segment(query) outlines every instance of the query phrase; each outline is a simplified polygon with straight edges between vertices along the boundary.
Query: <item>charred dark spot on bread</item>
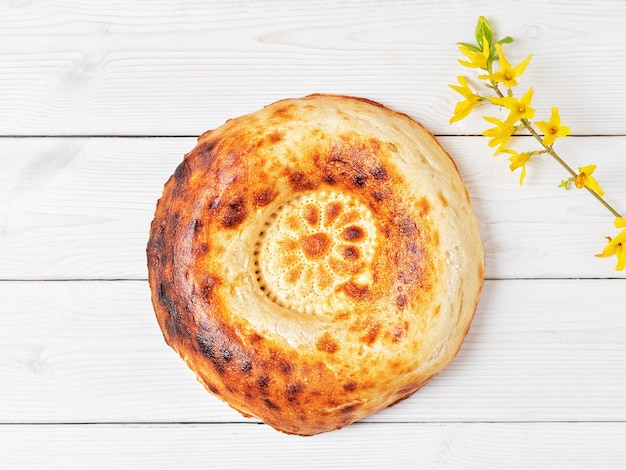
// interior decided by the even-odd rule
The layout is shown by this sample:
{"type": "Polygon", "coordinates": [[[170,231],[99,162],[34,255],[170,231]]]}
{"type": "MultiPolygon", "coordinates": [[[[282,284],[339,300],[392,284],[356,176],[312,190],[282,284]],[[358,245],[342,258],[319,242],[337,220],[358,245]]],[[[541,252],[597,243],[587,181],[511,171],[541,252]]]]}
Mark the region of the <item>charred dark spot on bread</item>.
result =
{"type": "Polygon", "coordinates": [[[247,214],[247,210],[245,202],[242,196],[238,196],[231,200],[228,204],[228,206],[222,218],[222,225],[227,228],[234,228],[240,225],[245,219],[247,214]]]}
{"type": "Polygon", "coordinates": [[[370,169],[370,173],[376,181],[377,180],[385,180],[388,176],[387,169],[383,166],[375,166],[370,169]]]}
{"type": "Polygon", "coordinates": [[[213,154],[216,149],[216,142],[210,139],[203,141],[201,140],[198,144],[196,153],[201,160],[203,164],[208,164],[213,156],[213,154]]]}
{"type": "Polygon", "coordinates": [[[285,393],[286,398],[288,402],[292,402],[298,399],[299,395],[302,393],[305,387],[302,383],[291,383],[286,386],[285,393]]]}
{"type": "Polygon", "coordinates": [[[200,286],[200,295],[203,300],[208,303],[212,302],[212,298],[214,291],[214,289],[218,286],[220,281],[218,277],[207,274],[202,277],[202,280],[200,286]]]}
{"type": "Polygon", "coordinates": [[[165,282],[160,282],[158,289],[158,299],[164,307],[168,313],[166,324],[164,326],[169,338],[185,337],[189,337],[189,331],[184,320],[184,316],[179,307],[177,302],[169,293],[167,285],[165,282]]]}
{"type": "Polygon", "coordinates": [[[352,298],[361,301],[367,298],[369,291],[369,286],[365,285],[360,285],[354,282],[350,282],[343,284],[342,288],[345,293],[352,298]]]}
{"type": "Polygon", "coordinates": [[[279,142],[283,139],[283,133],[279,131],[274,131],[268,135],[268,139],[270,143],[275,144],[279,142]]]}
{"type": "Polygon", "coordinates": [[[342,235],[343,238],[348,241],[360,241],[364,239],[366,235],[362,227],[354,225],[346,228],[343,232],[342,235]]]}
{"type": "Polygon", "coordinates": [[[360,251],[357,247],[353,246],[347,246],[343,249],[342,253],[344,258],[349,261],[356,261],[360,256],[360,251]]]}
{"type": "Polygon", "coordinates": [[[393,330],[393,340],[394,342],[398,342],[404,337],[405,333],[405,329],[400,326],[396,326],[393,330]]]}
{"type": "Polygon", "coordinates": [[[360,403],[349,403],[340,407],[340,412],[343,414],[352,414],[360,407],[360,403]]]}
{"type": "Polygon", "coordinates": [[[264,188],[257,190],[254,194],[254,204],[258,207],[263,207],[269,204],[276,198],[277,194],[276,190],[269,188],[264,188]]]}
{"type": "Polygon", "coordinates": [[[325,352],[329,354],[334,354],[339,350],[339,346],[334,338],[328,333],[324,333],[317,341],[316,348],[321,351],[325,352]]]}
{"type": "Polygon", "coordinates": [[[203,332],[199,331],[196,335],[196,339],[200,352],[211,361],[212,364],[219,374],[224,374],[225,368],[222,360],[219,360],[218,355],[215,350],[213,342],[211,336],[206,336],[203,332]]]}
{"type": "Polygon", "coordinates": [[[240,367],[241,372],[245,374],[249,374],[252,370],[252,362],[248,359],[244,359],[246,360],[242,361],[241,368],[240,367]]]}
{"type": "Polygon", "coordinates": [[[325,206],[324,218],[324,225],[330,225],[335,221],[342,211],[343,207],[341,203],[337,202],[331,202],[325,206]]]}
{"type": "Polygon", "coordinates": [[[371,346],[378,338],[382,328],[382,325],[379,323],[373,323],[369,328],[366,335],[360,338],[366,345],[371,346]]]}
{"type": "Polygon", "coordinates": [[[278,363],[278,367],[280,371],[283,375],[289,375],[293,373],[295,369],[295,365],[286,360],[279,360],[278,363]]]}
{"type": "Polygon", "coordinates": [[[181,185],[186,184],[190,176],[191,172],[188,161],[184,159],[184,161],[180,163],[177,167],[174,172],[174,178],[177,184],[181,185]]]}
{"type": "Polygon", "coordinates": [[[398,224],[398,231],[400,235],[405,236],[409,236],[413,237],[418,235],[419,230],[415,221],[407,217],[401,219],[398,224]]]}
{"type": "Polygon", "coordinates": [[[358,384],[354,381],[351,381],[344,383],[342,387],[344,391],[348,392],[352,392],[356,390],[358,386],[358,384]]]}
{"type": "Polygon", "coordinates": [[[271,379],[268,375],[262,375],[258,377],[256,382],[258,387],[263,390],[267,389],[270,385],[271,379]]]}
{"type": "Polygon", "coordinates": [[[264,340],[263,336],[255,332],[252,332],[248,337],[248,339],[251,345],[256,346],[257,346],[264,340]]]}
{"type": "Polygon", "coordinates": [[[297,192],[306,191],[312,190],[316,188],[316,183],[311,179],[302,171],[294,171],[289,173],[288,178],[289,178],[289,182],[293,190],[297,192]]]}
{"type": "Polygon", "coordinates": [[[199,241],[196,246],[194,250],[196,254],[200,257],[206,255],[210,250],[210,246],[207,242],[199,241]]]}
{"type": "Polygon", "coordinates": [[[221,355],[225,362],[230,362],[232,358],[232,354],[231,350],[226,347],[225,346],[222,350],[221,348],[221,355]]]}
{"type": "Polygon", "coordinates": [[[320,218],[320,213],[318,206],[313,204],[309,204],[305,206],[303,216],[307,223],[312,226],[316,226],[319,222],[320,218]]]}
{"type": "Polygon", "coordinates": [[[373,191],[371,194],[374,200],[378,202],[380,202],[385,198],[384,194],[380,191],[373,191]]]}
{"type": "Polygon", "coordinates": [[[380,162],[382,148],[379,141],[374,138],[364,140],[351,133],[342,135],[335,143],[328,154],[323,171],[325,175],[330,176],[333,182],[349,183],[348,187],[360,189],[367,187],[370,176],[374,178],[377,182],[387,179],[387,171],[380,162]]]}
{"type": "Polygon", "coordinates": [[[353,179],[354,185],[360,188],[364,187],[367,181],[367,175],[363,173],[358,173],[354,175],[353,179]]]}
{"type": "Polygon", "coordinates": [[[276,404],[268,397],[264,396],[265,397],[261,397],[262,402],[263,402],[268,409],[273,410],[280,410],[280,407],[276,404]]]}

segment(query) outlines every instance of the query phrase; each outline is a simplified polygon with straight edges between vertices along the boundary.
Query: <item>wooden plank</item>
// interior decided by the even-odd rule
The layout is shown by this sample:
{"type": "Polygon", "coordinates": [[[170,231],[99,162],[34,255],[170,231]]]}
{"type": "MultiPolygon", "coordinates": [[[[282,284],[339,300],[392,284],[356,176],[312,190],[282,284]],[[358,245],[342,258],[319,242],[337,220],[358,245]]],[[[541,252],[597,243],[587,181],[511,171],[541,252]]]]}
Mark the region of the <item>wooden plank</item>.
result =
{"type": "MultiPolygon", "coordinates": [[[[1,138],[0,146],[0,279],[143,279],[147,277],[145,251],[150,221],[163,186],[186,152],[193,147],[196,138],[1,138]]],[[[524,187],[519,188],[518,173],[509,172],[507,157],[493,158],[486,139],[481,137],[441,137],[440,141],[455,159],[466,183],[479,224],[486,253],[486,273],[488,278],[569,277],[626,277],[626,272],[614,272],[615,261],[594,258],[605,244],[604,236],[616,234],[612,216],[590,196],[574,190],[568,192],[556,187],[566,175],[557,164],[541,156],[531,163],[524,187]]],[[[626,160],[622,157],[626,137],[572,138],[563,141],[559,147],[575,169],[590,162],[599,164],[596,175],[617,208],[626,214],[626,160]]],[[[530,137],[518,139],[519,148],[531,148],[530,137]]]]}
{"type": "MultiPolygon", "coordinates": [[[[0,283],[0,423],[215,422],[249,422],[205,391],[175,353],[165,345],[153,315],[146,281],[65,281],[17,282],[5,281],[0,283]]],[[[455,362],[408,400],[366,419],[370,422],[599,421],[626,421],[626,352],[623,295],[626,280],[512,280],[487,282],[470,332],[455,362]]]]}
{"type": "Polygon", "coordinates": [[[195,469],[220,468],[291,469],[295,468],[322,469],[358,468],[363,469],[399,468],[479,470],[526,470],[530,468],[540,470],[589,470],[622,470],[626,454],[626,423],[507,423],[385,424],[355,425],[340,431],[304,438],[279,434],[265,426],[237,424],[221,425],[100,425],[0,426],[0,438],[3,443],[2,459],[6,468],[35,469],[45,468],[136,469],[195,469]]]}
{"type": "Polygon", "coordinates": [[[625,73],[622,57],[626,54],[623,25],[626,3],[611,1],[532,1],[512,3],[504,8],[497,2],[403,2],[292,2],[285,0],[266,2],[196,2],[110,1],[104,9],[99,2],[74,2],[60,0],[41,3],[8,1],[0,5],[0,51],[4,73],[0,74],[0,135],[195,135],[234,116],[254,110],[277,99],[321,92],[361,95],[415,116],[436,134],[478,134],[485,126],[480,116],[450,127],[448,121],[457,96],[447,85],[466,72],[458,63],[457,41],[471,41],[477,16],[488,15],[501,35],[511,34],[517,38],[508,55],[515,64],[531,53],[535,55],[520,87],[534,86],[538,115],[548,115],[551,106],[561,106],[563,120],[579,135],[623,134],[626,123],[620,77],[625,73]],[[609,63],[613,74],[605,73],[609,63]]]}
{"type": "Polygon", "coordinates": [[[145,248],[150,222],[164,183],[187,151],[195,145],[195,139],[1,139],[0,144],[0,248],[3,261],[0,271],[5,278],[146,278],[145,248]]]}
{"type": "MultiPolygon", "coordinates": [[[[508,55],[513,63],[534,54],[519,90],[534,86],[538,120],[547,118],[551,106],[558,105],[564,122],[578,135],[557,144],[573,167],[598,163],[596,175],[617,209],[626,214],[625,99],[621,85],[626,71],[626,3],[609,0],[531,0],[520,2],[442,0],[291,1],[287,0],[73,1],[0,2],[0,243],[0,468],[243,468],[622,469],[626,460],[626,355],[624,301],[626,274],[613,271],[614,261],[593,258],[614,230],[611,217],[587,195],[555,188],[564,175],[558,167],[540,156],[532,165],[521,190],[504,157],[492,158],[481,133],[486,125],[479,115],[452,126],[448,121],[458,95],[446,86],[467,71],[457,64],[456,41],[471,40],[477,15],[487,15],[500,33],[516,37],[508,55]],[[195,140],[192,136],[279,98],[326,92],[366,96],[413,116],[438,135],[456,160],[468,187],[485,245],[488,280],[467,340],[454,362],[414,397],[341,431],[307,439],[286,436],[242,417],[204,391],[178,357],[164,343],[150,305],[144,257],[148,226],[163,184],[195,140]]],[[[530,139],[519,138],[517,144],[530,147],[530,139]]]]}

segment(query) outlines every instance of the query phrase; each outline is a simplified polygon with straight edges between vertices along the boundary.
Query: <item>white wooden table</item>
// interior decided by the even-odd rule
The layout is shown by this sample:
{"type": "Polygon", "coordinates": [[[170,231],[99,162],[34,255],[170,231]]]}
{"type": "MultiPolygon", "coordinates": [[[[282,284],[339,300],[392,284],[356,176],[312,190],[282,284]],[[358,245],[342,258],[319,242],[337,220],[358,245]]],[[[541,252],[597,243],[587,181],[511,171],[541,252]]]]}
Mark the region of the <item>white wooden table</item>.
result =
{"type": "MultiPolygon", "coordinates": [[[[285,0],[196,1],[1,1],[0,6],[0,467],[4,469],[95,468],[223,468],[626,469],[626,273],[612,270],[616,262],[593,257],[605,244],[604,236],[616,234],[611,216],[586,193],[556,188],[566,174],[552,161],[540,158],[531,166],[522,189],[504,157],[494,158],[481,131],[486,127],[478,115],[453,126],[448,123],[457,95],[446,86],[466,71],[458,65],[457,41],[471,40],[478,15],[488,16],[500,36],[513,35],[517,41],[507,49],[513,63],[534,54],[522,83],[534,86],[537,112],[547,116],[554,105],[574,133],[556,146],[574,167],[597,162],[596,176],[619,211],[626,212],[626,7],[625,1],[386,1],[382,0],[293,2],[285,0]],[[309,438],[287,436],[239,415],[206,392],[162,338],[150,304],[145,255],[148,227],[163,184],[202,131],[281,98],[302,96],[316,91],[363,96],[409,114],[433,132],[455,159],[469,191],[485,245],[487,280],[472,328],[457,359],[411,399],[345,429],[309,438]]],[[[519,146],[530,145],[530,138],[520,137],[519,146]]]]}

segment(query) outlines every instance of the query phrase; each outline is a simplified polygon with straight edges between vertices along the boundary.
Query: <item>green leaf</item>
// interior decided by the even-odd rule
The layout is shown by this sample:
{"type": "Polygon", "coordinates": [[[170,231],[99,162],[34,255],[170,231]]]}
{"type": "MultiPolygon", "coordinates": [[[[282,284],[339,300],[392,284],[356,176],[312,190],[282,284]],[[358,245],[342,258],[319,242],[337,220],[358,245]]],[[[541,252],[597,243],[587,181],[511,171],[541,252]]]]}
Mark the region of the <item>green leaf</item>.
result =
{"type": "Polygon", "coordinates": [[[499,60],[499,57],[496,49],[495,46],[491,46],[490,49],[490,57],[492,57],[492,60],[499,60]]]}
{"type": "Polygon", "coordinates": [[[491,45],[493,40],[493,35],[492,28],[488,20],[484,16],[480,16],[478,20],[477,25],[475,31],[475,37],[478,44],[482,44],[483,40],[483,37],[486,37],[489,44],[491,45]]]}
{"type": "Polygon", "coordinates": [[[505,36],[507,37],[501,39],[498,41],[496,42],[499,44],[508,44],[513,42],[513,38],[509,36],[505,36]]]}
{"type": "Polygon", "coordinates": [[[481,52],[481,49],[474,45],[467,43],[461,42],[456,43],[466,48],[475,53],[477,53],[481,52]]]}
{"type": "Polygon", "coordinates": [[[487,71],[488,71],[490,75],[492,72],[493,61],[495,60],[494,56],[490,54],[488,57],[487,62],[487,71]]]}
{"type": "Polygon", "coordinates": [[[562,180],[561,183],[557,186],[560,188],[562,188],[566,190],[570,190],[570,184],[572,183],[573,179],[574,178],[568,178],[570,179],[562,180]]]}

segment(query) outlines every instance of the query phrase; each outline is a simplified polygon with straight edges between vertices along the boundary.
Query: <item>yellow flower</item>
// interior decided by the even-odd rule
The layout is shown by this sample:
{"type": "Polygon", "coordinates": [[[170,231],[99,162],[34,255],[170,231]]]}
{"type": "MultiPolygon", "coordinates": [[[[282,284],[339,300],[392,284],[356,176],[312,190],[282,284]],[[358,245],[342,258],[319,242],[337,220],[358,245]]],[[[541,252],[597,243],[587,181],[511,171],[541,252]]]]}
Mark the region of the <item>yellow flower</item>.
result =
{"type": "Polygon", "coordinates": [[[522,185],[526,175],[526,165],[532,156],[530,152],[526,152],[520,153],[514,150],[510,149],[505,149],[504,152],[513,155],[508,159],[511,163],[509,167],[512,172],[519,168],[523,168],[520,175],[520,186],[522,185]]]}
{"type": "Polygon", "coordinates": [[[496,44],[495,47],[498,53],[499,61],[499,71],[488,75],[479,76],[480,79],[484,80],[486,79],[501,83],[509,87],[515,86],[519,83],[515,80],[522,75],[530,60],[533,55],[529,55],[523,62],[513,68],[503,53],[501,44],[496,44]]]}
{"type": "Polygon", "coordinates": [[[482,51],[474,52],[464,45],[460,45],[459,48],[460,52],[468,58],[470,62],[462,60],[457,61],[462,65],[469,68],[478,68],[482,69],[487,70],[487,63],[489,55],[489,42],[485,36],[483,38],[482,51]]]}
{"type": "Polygon", "coordinates": [[[533,93],[533,89],[529,87],[529,90],[523,95],[521,99],[518,99],[512,96],[508,97],[501,97],[496,98],[492,97],[489,98],[491,102],[497,105],[503,106],[511,111],[505,121],[507,124],[513,124],[523,118],[532,119],[535,112],[534,108],[530,107],[533,93]]]}
{"type": "Polygon", "coordinates": [[[512,135],[518,129],[510,123],[500,121],[500,120],[494,117],[484,116],[483,118],[488,122],[495,124],[495,127],[483,131],[482,135],[486,137],[492,137],[488,144],[491,147],[499,146],[493,154],[497,154],[503,151],[504,147],[509,141],[512,135]]]}
{"type": "Polygon", "coordinates": [[[567,126],[562,126],[557,106],[553,107],[549,122],[543,121],[536,122],[537,126],[544,135],[544,143],[549,146],[553,145],[553,144],[557,138],[564,137],[570,134],[570,128],[567,126]]]}
{"type": "Polygon", "coordinates": [[[616,256],[618,261],[615,269],[622,272],[626,267],[626,218],[622,217],[615,218],[614,224],[616,228],[624,228],[615,238],[607,237],[609,242],[602,252],[595,256],[601,257],[616,256]]]}
{"type": "Polygon", "coordinates": [[[595,165],[588,165],[581,168],[579,168],[579,172],[574,181],[576,188],[581,189],[585,187],[595,192],[600,196],[604,196],[604,192],[600,186],[597,181],[592,175],[595,170],[597,166],[595,165]]]}
{"type": "Polygon", "coordinates": [[[453,116],[450,120],[450,123],[462,120],[470,113],[473,108],[481,99],[480,95],[475,94],[469,86],[467,79],[459,75],[458,80],[461,86],[449,84],[449,86],[454,90],[463,96],[465,100],[458,103],[455,107],[453,116]]]}

